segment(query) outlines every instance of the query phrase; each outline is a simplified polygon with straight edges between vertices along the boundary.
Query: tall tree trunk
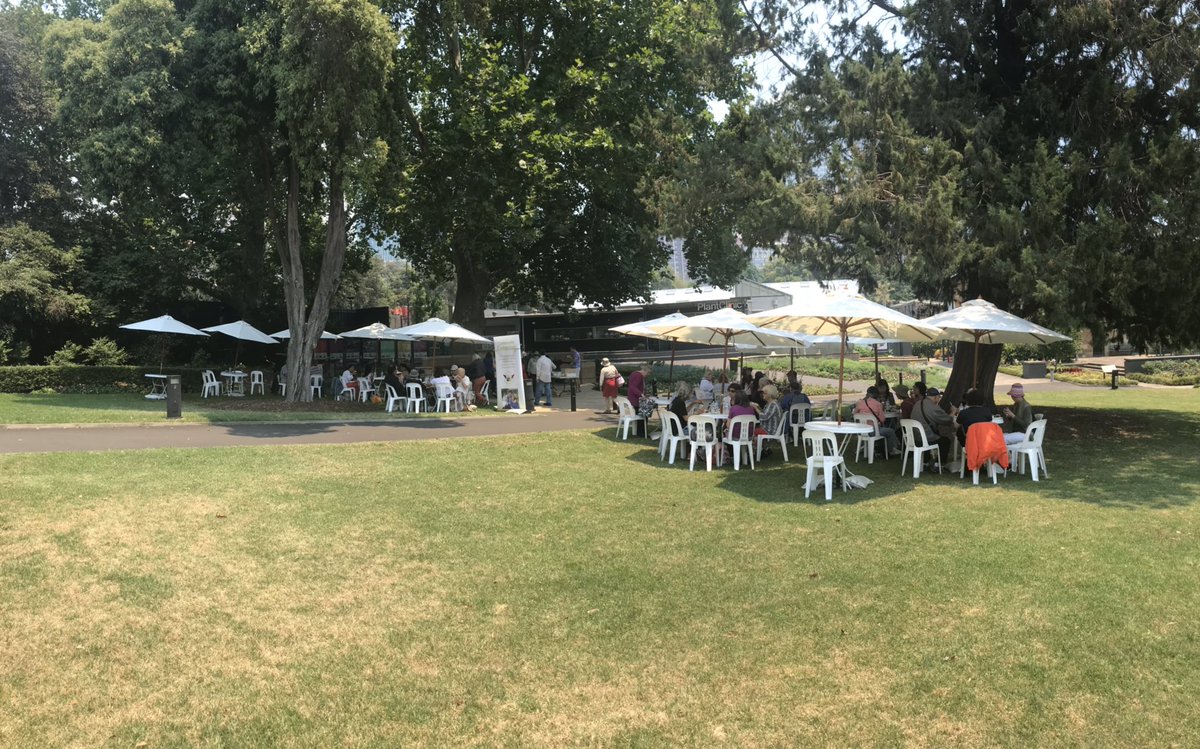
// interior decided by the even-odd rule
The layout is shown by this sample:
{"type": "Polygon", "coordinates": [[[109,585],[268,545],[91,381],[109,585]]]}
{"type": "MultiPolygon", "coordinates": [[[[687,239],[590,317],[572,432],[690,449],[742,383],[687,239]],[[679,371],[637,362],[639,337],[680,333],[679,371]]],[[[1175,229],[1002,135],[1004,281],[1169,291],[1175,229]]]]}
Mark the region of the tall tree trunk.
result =
{"type": "MultiPolygon", "coordinates": [[[[942,405],[948,409],[951,405],[958,404],[967,390],[971,387],[974,378],[976,345],[971,342],[957,342],[953,367],[945,389],[942,405]]],[[[979,344],[978,349],[978,389],[983,393],[987,403],[992,406],[995,381],[1003,350],[1003,344],[979,344]]]]}
{"type": "Polygon", "coordinates": [[[454,255],[454,261],[457,285],[455,295],[454,309],[451,316],[451,320],[474,332],[482,334],[483,323],[487,297],[491,290],[492,283],[490,275],[482,263],[477,262],[469,251],[456,249],[454,255]]]}

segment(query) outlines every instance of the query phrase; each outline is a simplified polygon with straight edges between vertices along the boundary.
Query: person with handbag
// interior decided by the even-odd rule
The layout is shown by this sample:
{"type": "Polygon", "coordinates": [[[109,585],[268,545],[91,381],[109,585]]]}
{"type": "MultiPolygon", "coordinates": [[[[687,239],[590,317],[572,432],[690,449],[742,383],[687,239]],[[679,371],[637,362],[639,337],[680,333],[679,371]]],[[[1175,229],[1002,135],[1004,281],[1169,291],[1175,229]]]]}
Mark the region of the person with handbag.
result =
{"type": "Polygon", "coordinates": [[[602,396],[605,398],[606,408],[603,413],[618,413],[615,399],[617,398],[619,386],[624,382],[618,370],[606,356],[601,361],[601,368],[599,375],[602,396]]]}

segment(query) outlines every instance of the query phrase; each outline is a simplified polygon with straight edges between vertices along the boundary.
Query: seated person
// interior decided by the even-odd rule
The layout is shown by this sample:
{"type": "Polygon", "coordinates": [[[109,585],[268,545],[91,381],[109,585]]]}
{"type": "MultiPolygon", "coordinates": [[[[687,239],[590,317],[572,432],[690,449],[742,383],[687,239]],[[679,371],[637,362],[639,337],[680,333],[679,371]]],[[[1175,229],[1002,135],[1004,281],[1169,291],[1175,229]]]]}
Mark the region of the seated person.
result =
{"type": "MultiPolygon", "coordinates": [[[[385,385],[391,386],[395,391],[396,395],[401,396],[406,396],[405,377],[404,373],[393,366],[386,374],[384,380],[385,385]]],[[[385,388],[385,395],[387,394],[385,388]]]]}
{"type": "Polygon", "coordinates": [[[781,408],[785,413],[789,412],[792,406],[796,404],[805,404],[810,406],[807,420],[811,419],[811,400],[803,391],[803,383],[797,379],[790,387],[789,390],[781,400],[781,408]]]}
{"type": "Polygon", "coordinates": [[[1001,410],[1005,420],[1004,427],[1006,444],[1017,444],[1023,442],[1027,428],[1034,421],[1032,407],[1026,400],[1022,383],[1013,384],[1007,394],[1012,398],[1014,404],[1001,410]]]}
{"type": "Polygon", "coordinates": [[[876,420],[878,429],[878,434],[884,438],[887,451],[889,455],[899,455],[899,448],[896,433],[894,428],[886,426],[886,421],[884,417],[884,407],[880,399],[880,393],[876,386],[870,386],[867,390],[864,398],[856,402],[853,412],[857,414],[865,414],[873,416],[876,420]]]}
{"type": "MultiPolygon", "coordinates": [[[[912,414],[917,402],[923,397],[926,391],[926,386],[921,382],[916,382],[910,390],[905,391],[906,395],[900,405],[901,415],[903,419],[914,418],[912,414]]],[[[897,385],[897,393],[899,393],[904,386],[897,385]]]]}
{"type": "Polygon", "coordinates": [[[957,417],[958,431],[958,438],[961,445],[965,446],[967,434],[971,426],[977,423],[990,423],[992,416],[990,409],[986,407],[986,402],[982,392],[975,388],[971,388],[964,395],[964,408],[960,410],[957,417]]]}
{"type": "Polygon", "coordinates": [[[932,444],[936,443],[939,448],[939,453],[943,464],[947,460],[951,442],[956,436],[955,416],[958,410],[953,409],[948,413],[940,407],[941,393],[937,388],[929,388],[926,392],[926,396],[917,401],[913,409],[913,419],[921,423],[928,441],[932,444]]]}
{"type": "MultiPolygon", "coordinates": [[[[776,433],[784,416],[779,400],[779,393],[777,387],[769,382],[762,385],[761,394],[765,404],[761,411],[759,427],[755,431],[755,435],[770,435],[776,433]]],[[[763,454],[770,454],[767,450],[763,454]]]]}
{"type": "Polygon", "coordinates": [[[467,376],[465,368],[459,367],[456,371],[456,375],[454,379],[455,389],[455,394],[458,400],[458,405],[460,410],[465,410],[467,405],[473,403],[474,399],[474,395],[471,381],[467,376]]]}
{"type": "Polygon", "coordinates": [[[340,381],[343,391],[348,389],[353,391],[353,396],[356,400],[358,395],[357,366],[351,365],[341,374],[340,381]]]}
{"type": "Polygon", "coordinates": [[[698,398],[707,401],[711,401],[714,396],[714,386],[711,372],[706,371],[699,382],[697,392],[698,398]]]}
{"type": "Polygon", "coordinates": [[[875,385],[880,395],[879,400],[886,407],[894,407],[897,403],[886,379],[882,378],[878,378],[875,385]]]}
{"type": "MultiPolygon", "coordinates": [[[[746,393],[739,390],[732,395],[731,405],[728,416],[730,423],[736,416],[757,416],[757,411],[750,402],[749,398],[746,393]]],[[[740,437],[739,430],[735,430],[730,434],[735,439],[740,437]]]]}
{"type": "Polygon", "coordinates": [[[681,425],[686,424],[689,416],[689,401],[691,394],[691,387],[689,383],[681,381],[677,384],[675,394],[668,407],[669,411],[679,418],[681,425]]]}

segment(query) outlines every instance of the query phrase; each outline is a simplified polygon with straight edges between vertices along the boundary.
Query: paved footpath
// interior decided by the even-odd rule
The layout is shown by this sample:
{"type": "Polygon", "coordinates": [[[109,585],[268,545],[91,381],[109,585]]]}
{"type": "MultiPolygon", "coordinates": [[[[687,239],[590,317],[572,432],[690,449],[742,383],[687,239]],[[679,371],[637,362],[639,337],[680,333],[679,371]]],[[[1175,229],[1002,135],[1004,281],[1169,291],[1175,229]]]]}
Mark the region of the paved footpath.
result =
{"type": "Polygon", "coordinates": [[[158,448],[196,448],[262,445],[342,444],[374,441],[418,440],[515,434],[610,427],[616,426],[616,417],[589,409],[577,411],[540,410],[532,414],[515,414],[457,419],[449,418],[401,420],[382,422],[336,422],[108,425],[69,426],[16,426],[0,429],[0,453],[49,452],[69,452],[158,448]]]}

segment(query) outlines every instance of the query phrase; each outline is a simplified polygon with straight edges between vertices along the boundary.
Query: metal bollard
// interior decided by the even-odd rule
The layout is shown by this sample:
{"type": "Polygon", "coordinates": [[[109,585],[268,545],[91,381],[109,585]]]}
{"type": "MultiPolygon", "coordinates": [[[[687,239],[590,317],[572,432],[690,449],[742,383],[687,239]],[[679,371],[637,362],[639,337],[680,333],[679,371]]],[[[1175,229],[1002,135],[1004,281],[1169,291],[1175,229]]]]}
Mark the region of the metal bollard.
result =
{"type": "Polygon", "coordinates": [[[568,380],[570,391],[570,412],[576,412],[576,379],[573,378],[568,380]]]}
{"type": "Polygon", "coordinates": [[[1111,373],[1111,390],[1118,390],[1118,371],[1114,368],[1111,373]]]}
{"type": "Polygon", "coordinates": [[[920,379],[922,384],[926,384],[926,369],[921,369],[920,372],[920,379]]]}
{"type": "Polygon", "coordinates": [[[170,375],[167,377],[166,392],[166,405],[167,411],[166,415],[168,419],[178,419],[182,417],[181,396],[181,375],[170,375]]]}
{"type": "Polygon", "coordinates": [[[524,385],[526,396],[526,409],[525,413],[532,413],[535,411],[534,402],[534,396],[535,390],[533,380],[524,380],[524,385]]]}

